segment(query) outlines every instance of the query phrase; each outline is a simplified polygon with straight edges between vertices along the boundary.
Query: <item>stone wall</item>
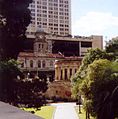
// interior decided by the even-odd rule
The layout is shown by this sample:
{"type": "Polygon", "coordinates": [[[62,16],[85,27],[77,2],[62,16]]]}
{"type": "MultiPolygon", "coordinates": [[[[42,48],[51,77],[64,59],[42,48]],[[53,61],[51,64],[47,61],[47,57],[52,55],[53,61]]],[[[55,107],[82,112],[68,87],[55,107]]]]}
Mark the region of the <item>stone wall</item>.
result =
{"type": "Polygon", "coordinates": [[[49,83],[47,92],[46,93],[46,97],[50,98],[51,99],[55,98],[60,99],[66,99],[71,100],[71,82],[69,81],[55,81],[51,83],[49,83]]]}

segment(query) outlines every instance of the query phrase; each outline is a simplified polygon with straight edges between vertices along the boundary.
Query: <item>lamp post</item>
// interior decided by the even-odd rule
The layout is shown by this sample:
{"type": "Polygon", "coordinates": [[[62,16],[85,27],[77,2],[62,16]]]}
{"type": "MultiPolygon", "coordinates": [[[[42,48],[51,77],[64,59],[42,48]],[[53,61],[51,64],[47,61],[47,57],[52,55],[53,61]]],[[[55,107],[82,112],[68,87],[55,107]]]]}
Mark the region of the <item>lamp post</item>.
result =
{"type": "Polygon", "coordinates": [[[80,93],[78,93],[78,110],[80,114],[81,112],[81,99],[82,101],[80,93]]]}
{"type": "Polygon", "coordinates": [[[38,65],[39,61],[38,63],[38,54],[37,56],[38,52],[36,55],[37,64],[35,65],[37,65],[36,68],[37,66],[36,71],[36,78],[39,79],[38,72],[38,67],[39,69],[38,65]]]}

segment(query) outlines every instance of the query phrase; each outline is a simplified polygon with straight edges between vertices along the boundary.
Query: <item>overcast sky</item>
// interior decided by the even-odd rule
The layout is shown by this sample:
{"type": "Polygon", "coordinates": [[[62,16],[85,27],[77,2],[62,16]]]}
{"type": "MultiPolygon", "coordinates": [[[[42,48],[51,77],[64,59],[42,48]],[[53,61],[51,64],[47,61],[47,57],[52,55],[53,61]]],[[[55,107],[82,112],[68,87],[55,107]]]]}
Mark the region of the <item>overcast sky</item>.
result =
{"type": "Polygon", "coordinates": [[[104,40],[108,40],[114,37],[118,36],[118,0],[71,0],[72,6],[71,5],[72,17],[72,34],[75,35],[89,36],[92,35],[102,35],[104,36],[104,40]]]}

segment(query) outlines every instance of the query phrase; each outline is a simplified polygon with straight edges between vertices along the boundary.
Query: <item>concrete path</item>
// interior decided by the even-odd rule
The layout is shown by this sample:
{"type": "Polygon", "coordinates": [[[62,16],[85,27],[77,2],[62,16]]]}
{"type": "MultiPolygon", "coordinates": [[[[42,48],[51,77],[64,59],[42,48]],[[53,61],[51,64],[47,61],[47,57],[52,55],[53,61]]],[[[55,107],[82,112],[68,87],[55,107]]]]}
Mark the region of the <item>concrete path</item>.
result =
{"type": "Polygon", "coordinates": [[[55,103],[50,105],[56,106],[56,110],[54,115],[54,119],[79,119],[75,111],[75,110],[74,106],[77,104],[74,103],[55,103]]]}
{"type": "Polygon", "coordinates": [[[43,118],[36,116],[28,112],[22,110],[16,107],[10,105],[6,103],[0,101],[0,119],[43,119],[43,118]]]}

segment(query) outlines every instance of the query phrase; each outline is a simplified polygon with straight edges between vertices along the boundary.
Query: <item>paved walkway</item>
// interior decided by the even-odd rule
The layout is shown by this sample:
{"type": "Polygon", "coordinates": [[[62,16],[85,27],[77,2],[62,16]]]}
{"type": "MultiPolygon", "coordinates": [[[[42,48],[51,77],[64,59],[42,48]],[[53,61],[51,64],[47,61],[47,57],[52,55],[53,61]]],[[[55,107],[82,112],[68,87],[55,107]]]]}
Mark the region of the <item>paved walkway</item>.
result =
{"type": "Polygon", "coordinates": [[[10,105],[6,103],[0,101],[0,119],[44,119],[38,116],[36,116],[28,112],[22,110],[16,107],[10,105]]]}
{"type": "Polygon", "coordinates": [[[75,111],[75,110],[74,106],[77,104],[74,103],[55,103],[51,105],[56,106],[56,110],[54,115],[54,119],[79,119],[75,111]]]}

